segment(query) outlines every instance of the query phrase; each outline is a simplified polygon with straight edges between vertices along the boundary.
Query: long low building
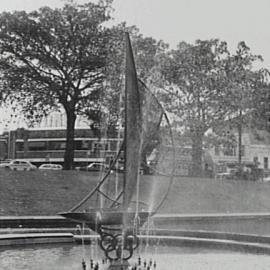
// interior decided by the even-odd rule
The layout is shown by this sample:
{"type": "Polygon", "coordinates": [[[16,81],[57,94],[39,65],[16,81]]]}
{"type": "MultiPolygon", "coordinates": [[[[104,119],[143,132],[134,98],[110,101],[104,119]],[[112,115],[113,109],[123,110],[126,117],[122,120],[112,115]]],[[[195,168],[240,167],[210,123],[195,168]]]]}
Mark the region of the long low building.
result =
{"type": "MultiPolygon", "coordinates": [[[[0,138],[0,159],[26,159],[38,166],[44,163],[54,163],[63,164],[66,145],[66,129],[62,127],[53,127],[51,128],[32,128],[28,129],[22,128],[4,133],[0,138]]],[[[74,165],[76,166],[85,165],[94,162],[109,162],[118,152],[121,147],[123,134],[115,136],[101,137],[103,138],[96,137],[94,132],[89,128],[76,128],[75,132],[74,147],[75,145],[74,158],[74,165]]],[[[172,170],[164,169],[163,166],[168,167],[168,164],[175,164],[174,174],[186,176],[189,175],[191,163],[191,147],[164,147],[159,149],[162,161],[157,171],[171,173],[172,170]],[[176,159],[173,161],[173,157],[176,159]]]]}
{"type": "MultiPolygon", "coordinates": [[[[37,165],[48,162],[57,163],[63,163],[66,144],[66,140],[65,135],[67,131],[63,128],[49,128],[45,129],[39,128],[28,129],[21,128],[4,133],[0,138],[0,159],[26,159],[37,165]]],[[[118,137],[102,138],[95,137],[93,131],[89,128],[82,128],[78,129],[75,129],[75,144],[74,161],[76,165],[81,164],[98,161],[104,161],[114,155],[121,146],[122,138],[118,137]]]]}

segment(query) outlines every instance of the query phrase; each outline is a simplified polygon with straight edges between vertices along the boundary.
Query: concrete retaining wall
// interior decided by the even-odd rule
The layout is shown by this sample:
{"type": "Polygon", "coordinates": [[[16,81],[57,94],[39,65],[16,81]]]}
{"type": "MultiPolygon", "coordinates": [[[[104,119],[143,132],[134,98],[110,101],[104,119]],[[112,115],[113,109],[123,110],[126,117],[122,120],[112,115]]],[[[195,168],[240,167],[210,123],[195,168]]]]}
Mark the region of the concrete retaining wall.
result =
{"type": "MultiPolygon", "coordinates": [[[[162,239],[162,243],[166,243],[169,245],[192,246],[197,247],[199,246],[234,250],[241,251],[270,253],[270,214],[266,213],[262,214],[217,214],[185,215],[175,215],[171,214],[165,215],[156,215],[153,219],[155,229],[148,234],[139,236],[147,241],[152,237],[154,241],[162,239]]],[[[59,216],[38,216],[36,217],[28,216],[18,217],[0,217],[0,245],[10,246],[13,245],[19,245],[53,243],[73,243],[75,240],[72,233],[77,224],[59,216]]],[[[98,236],[92,235],[78,236],[78,239],[85,237],[85,244],[87,239],[92,237],[96,238],[98,236]]]]}
{"type": "Polygon", "coordinates": [[[160,228],[165,228],[196,231],[200,230],[207,231],[226,232],[230,233],[245,234],[270,235],[270,213],[252,214],[243,214],[212,214],[190,215],[175,215],[171,214],[165,215],[155,215],[154,221],[155,227],[160,228]]]}
{"type": "MultiPolygon", "coordinates": [[[[250,214],[243,214],[210,214],[190,215],[168,214],[156,215],[153,219],[155,228],[163,228],[181,230],[199,231],[224,232],[240,234],[270,235],[270,213],[250,214]]],[[[22,216],[16,217],[0,217],[0,229],[36,228],[76,228],[77,223],[66,219],[60,216],[22,216]]]]}
{"type": "Polygon", "coordinates": [[[0,217],[0,228],[73,228],[75,227],[77,223],[71,221],[64,218],[60,216],[4,216],[0,217]]]}
{"type": "Polygon", "coordinates": [[[74,243],[73,234],[69,233],[60,233],[48,234],[50,233],[44,234],[35,233],[29,234],[30,233],[26,234],[14,234],[0,235],[0,246],[23,245],[33,244],[37,244],[68,243],[74,243]]]}

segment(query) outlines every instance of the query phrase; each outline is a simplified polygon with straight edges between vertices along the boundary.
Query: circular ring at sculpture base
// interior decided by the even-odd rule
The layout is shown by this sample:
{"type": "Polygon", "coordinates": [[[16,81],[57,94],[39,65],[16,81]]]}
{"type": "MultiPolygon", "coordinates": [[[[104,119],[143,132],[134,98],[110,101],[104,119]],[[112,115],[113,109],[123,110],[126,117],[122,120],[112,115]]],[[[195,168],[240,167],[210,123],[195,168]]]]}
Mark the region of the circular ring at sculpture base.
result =
{"type": "Polygon", "coordinates": [[[99,244],[103,251],[108,252],[109,252],[115,249],[115,237],[112,235],[107,233],[103,233],[99,236],[101,236],[101,238],[99,242],[99,244]]]}
{"type": "Polygon", "coordinates": [[[133,249],[126,249],[121,246],[118,246],[113,250],[108,251],[110,250],[105,251],[105,256],[110,260],[116,261],[119,260],[128,260],[132,257],[133,253],[133,249]]]}

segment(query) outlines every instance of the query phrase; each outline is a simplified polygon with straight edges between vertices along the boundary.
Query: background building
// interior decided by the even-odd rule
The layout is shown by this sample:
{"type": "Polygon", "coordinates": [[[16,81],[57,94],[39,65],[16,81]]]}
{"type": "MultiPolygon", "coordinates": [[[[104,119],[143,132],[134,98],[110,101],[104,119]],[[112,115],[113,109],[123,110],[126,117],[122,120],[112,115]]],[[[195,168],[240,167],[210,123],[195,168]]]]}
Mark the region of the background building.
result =
{"type": "MultiPolygon", "coordinates": [[[[0,139],[0,159],[26,159],[37,165],[48,162],[55,163],[63,163],[66,143],[66,118],[64,113],[58,112],[54,112],[44,119],[33,128],[17,128],[19,129],[4,132],[0,139]]],[[[96,161],[104,161],[116,153],[120,146],[122,139],[119,137],[114,137],[110,136],[101,138],[97,137],[91,129],[89,121],[82,117],[78,117],[75,125],[74,160],[75,165],[81,165],[96,161]]]]}
{"type": "MultiPolygon", "coordinates": [[[[270,136],[269,131],[246,128],[242,132],[241,160],[243,164],[247,164],[256,163],[258,167],[265,170],[269,170],[270,152],[270,136]]],[[[239,147],[237,141],[238,134],[236,129],[223,129],[228,134],[232,134],[236,139],[236,143],[235,145],[217,146],[209,149],[210,154],[215,164],[216,163],[237,163],[238,159],[239,147]]]]}
{"type": "MultiPolygon", "coordinates": [[[[0,137],[0,159],[26,159],[37,165],[44,163],[63,163],[66,141],[66,119],[64,114],[59,112],[54,112],[46,118],[34,128],[17,128],[19,129],[4,132],[0,137]]],[[[90,127],[90,123],[82,117],[77,118],[75,132],[75,139],[74,166],[83,165],[97,161],[103,162],[115,155],[118,151],[122,142],[122,134],[115,136],[109,134],[100,138],[93,131],[90,127]]],[[[268,131],[244,128],[242,134],[242,163],[247,164],[256,163],[260,169],[268,170],[270,166],[270,135],[268,131]]],[[[235,144],[221,145],[204,150],[203,157],[203,169],[213,169],[213,164],[228,163],[233,163],[237,164],[238,160],[237,130],[228,125],[223,128],[224,135],[235,136],[235,144]]],[[[188,175],[191,167],[191,148],[187,142],[183,145],[175,145],[174,149],[175,163],[176,167],[174,172],[178,175],[188,175]]],[[[173,154],[163,155],[170,158],[173,154]]]]}

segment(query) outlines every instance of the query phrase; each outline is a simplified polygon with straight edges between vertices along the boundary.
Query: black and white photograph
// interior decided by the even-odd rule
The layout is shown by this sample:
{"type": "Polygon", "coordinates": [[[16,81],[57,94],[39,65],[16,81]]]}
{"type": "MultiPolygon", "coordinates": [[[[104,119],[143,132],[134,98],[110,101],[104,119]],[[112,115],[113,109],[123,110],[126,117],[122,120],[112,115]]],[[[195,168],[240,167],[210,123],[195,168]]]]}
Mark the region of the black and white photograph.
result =
{"type": "Polygon", "coordinates": [[[270,30],[270,0],[29,0],[0,0],[0,270],[263,270],[270,269],[270,30]]]}

